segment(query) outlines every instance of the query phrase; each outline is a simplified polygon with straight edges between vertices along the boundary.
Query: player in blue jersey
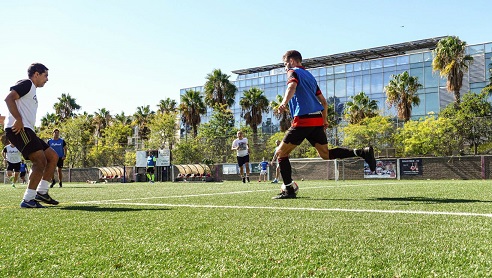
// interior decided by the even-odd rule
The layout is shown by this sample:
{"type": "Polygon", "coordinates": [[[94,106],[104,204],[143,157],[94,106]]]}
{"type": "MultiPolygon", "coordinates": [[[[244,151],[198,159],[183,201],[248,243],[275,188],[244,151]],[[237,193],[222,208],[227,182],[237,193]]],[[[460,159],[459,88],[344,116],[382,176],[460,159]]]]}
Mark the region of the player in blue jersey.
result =
{"type": "Polygon", "coordinates": [[[148,157],[147,158],[147,162],[146,175],[150,183],[154,183],[155,177],[154,171],[156,164],[156,159],[152,152],[149,151],[148,157]]]}
{"type": "MultiPolygon", "coordinates": [[[[53,138],[48,140],[48,145],[53,149],[54,149],[58,156],[57,166],[57,170],[59,183],[59,187],[62,187],[62,181],[63,175],[62,170],[66,156],[67,152],[67,145],[65,140],[59,137],[59,129],[54,129],[53,134],[53,138]]],[[[56,182],[53,175],[53,177],[52,182],[50,186],[52,188],[55,184],[56,182]]]]}
{"type": "Polygon", "coordinates": [[[260,173],[258,182],[261,182],[261,178],[263,177],[263,181],[266,182],[267,180],[267,168],[269,165],[269,163],[263,158],[262,162],[259,163],[260,173]]]}
{"type": "Polygon", "coordinates": [[[284,112],[288,106],[293,119],[292,124],[286,133],[277,151],[277,155],[283,182],[281,193],[273,198],[276,199],[283,199],[296,198],[298,188],[297,184],[292,179],[292,170],[289,158],[289,154],[306,139],[315,147],[320,157],[324,159],[330,159],[356,157],[362,157],[369,164],[371,171],[375,171],[376,163],[372,146],[361,149],[357,149],[337,148],[328,150],[327,139],[325,130],[328,126],[327,117],[327,101],[318,86],[316,80],[313,75],[302,66],[302,55],[297,50],[289,50],[283,56],[284,65],[287,72],[287,87],[282,101],[279,106],[278,111],[280,113],[284,112]]]}

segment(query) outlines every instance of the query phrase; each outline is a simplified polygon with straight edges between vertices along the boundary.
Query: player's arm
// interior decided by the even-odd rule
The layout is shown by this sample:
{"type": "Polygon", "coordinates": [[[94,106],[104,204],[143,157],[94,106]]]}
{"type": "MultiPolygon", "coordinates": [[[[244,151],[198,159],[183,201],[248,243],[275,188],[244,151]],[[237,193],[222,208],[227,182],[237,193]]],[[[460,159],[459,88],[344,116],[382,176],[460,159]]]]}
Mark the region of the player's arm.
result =
{"type": "Polygon", "coordinates": [[[287,108],[287,105],[290,100],[294,96],[297,86],[298,80],[297,75],[294,70],[289,70],[287,74],[287,88],[284,94],[283,100],[282,101],[279,106],[278,111],[280,113],[284,112],[287,108]]]}
{"type": "Polygon", "coordinates": [[[237,150],[238,148],[238,144],[236,144],[237,142],[235,139],[232,144],[231,150],[237,150]]]}
{"type": "Polygon", "coordinates": [[[10,113],[15,119],[15,120],[12,127],[12,131],[16,134],[18,134],[24,127],[22,119],[22,117],[19,112],[17,105],[15,101],[20,98],[20,96],[15,90],[11,90],[11,91],[7,96],[5,99],[6,104],[8,109],[10,113]]]}
{"type": "Polygon", "coordinates": [[[64,154],[62,158],[63,159],[65,159],[67,154],[67,145],[64,139],[63,141],[63,148],[64,154]]]}
{"type": "Polygon", "coordinates": [[[324,108],[322,112],[322,116],[324,121],[324,128],[327,128],[328,126],[327,116],[328,104],[325,97],[323,95],[319,88],[319,86],[316,95],[320,103],[322,104],[323,108],[324,108]]]}

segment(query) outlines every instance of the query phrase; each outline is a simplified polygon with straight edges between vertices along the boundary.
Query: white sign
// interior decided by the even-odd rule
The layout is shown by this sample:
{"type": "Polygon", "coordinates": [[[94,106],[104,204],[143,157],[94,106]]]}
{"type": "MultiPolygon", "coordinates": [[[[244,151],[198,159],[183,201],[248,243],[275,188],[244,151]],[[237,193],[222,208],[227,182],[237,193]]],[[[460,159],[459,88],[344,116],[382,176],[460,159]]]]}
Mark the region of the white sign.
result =
{"type": "Polygon", "coordinates": [[[170,150],[168,149],[160,149],[159,152],[159,154],[156,160],[156,166],[170,166],[170,150]]]}
{"type": "Polygon", "coordinates": [[[147,165],[147,156],[146,151],[137,151],[136,154],[136,167],[146,167],[147,165]]]}

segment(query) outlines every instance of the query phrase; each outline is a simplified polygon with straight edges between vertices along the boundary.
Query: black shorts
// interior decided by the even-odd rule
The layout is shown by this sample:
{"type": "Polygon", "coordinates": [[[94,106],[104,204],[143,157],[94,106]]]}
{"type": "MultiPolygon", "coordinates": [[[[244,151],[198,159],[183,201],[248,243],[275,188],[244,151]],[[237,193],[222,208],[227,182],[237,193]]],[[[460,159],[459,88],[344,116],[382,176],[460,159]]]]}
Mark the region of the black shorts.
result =
{"type": "Polygon", "coordinates": [[[20,172],[20,176],[21,178],[26,176],[26,172],[24,171],[25,172],[20,172]]]}
{"type": "Polygon", "coordinates": [[[238,166],[241,167],[246,163],[249,163],[249,153],[248,155],[241,157],[238,156],[237,159],[238,166]]]}
{"type": "Polygon", "coordinates": [[[21,163],[20,162],[18,163],[11,163],[7,161],[8,162],[7,171],[20,172],[20,167],[21,163]]]}
{"type": "Polygon", "coordinates": [[[322,145],[326,145],[328,143],[325,131],[321,125],[317,127],[290,127],[283,138],[283,142],[292,144],[296,145],[300,145],[306,138],[313,147],[317,143],[322,145]]]}
{"type": "Polygon", "coordinates": [[[11,128],[8,128],[5,130],[7,139],[22,153],[23,157],[27,160],[29,159],[29,155],[39,150],[44,151],[49,148],[48,144],[39,138],[37,136],[34,131],[28,128],[24,128],[20,133],[16,134],[15,135],[11,128]]]}
{"type": "Polygon", "coordinates": [[[57,163],[57,167],[59,168],[63,168],[64,163],[64,159],[60,158],[59,158],[57,163]]]}
{"type": "Polygon", "coordinates": [[[156,167],[147,167],[146,172],[150,174],[154,174],[154,168],[156,167]]]}

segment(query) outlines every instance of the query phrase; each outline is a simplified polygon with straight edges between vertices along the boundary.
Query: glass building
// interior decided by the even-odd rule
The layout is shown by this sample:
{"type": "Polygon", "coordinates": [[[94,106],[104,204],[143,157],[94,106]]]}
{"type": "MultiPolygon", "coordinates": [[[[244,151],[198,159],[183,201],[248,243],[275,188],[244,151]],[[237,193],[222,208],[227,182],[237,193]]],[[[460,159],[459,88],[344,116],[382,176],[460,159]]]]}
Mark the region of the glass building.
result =
{"type": "MultiPolygon", "coordinates": [[[[312,58],[303,57],[303,66],[313,74],[329,103],[335,103],[336,111],[341,115],[344,109],[344,105],[351,97],[360,92],[365,92],[370,98],[378,101],[379,108],[383,115],[396,116],[395,108],[388,109],[384,89],[393,75],[408,71],[411,76],[416,76],[423,87],[418,92],[421,101],[419,106],[412,108],[412,119],[417,119],[431,112],[437,113],[454,100],[454,94],[446,91],[446,78],[440,78],[439,73],[432,71],[432,51],[436,46],[438,41],[445,37],[437,37],[428,39],[366,49],[312,58]]],[[[235,116],[237,127],[246,122],[240,117],[241,109],[239,102],[244,92],[254,87],[261,89],[270,101],[275,99],[277,95],[283,95],[286,88],[286,74],[282,63],[232,71],[237,75],[237,79],[233,82],[238,89],[232,110],[235,116]]],[[[461,94],[471,91],[478,93],[488,84],[492,62],[492,42],[467,46],[467,53],[474,58],[464,76],[461,94]]],[[[270,112],[263,115],[263,123],[259,129],[264,133],[274,133],[279,131],[278,120],[270,112]]],[[[187,90],[193,90],[203,92],[203,86],[181,89],[180,96],[187,90]]],[[[208,109],[207,115],[202,116],[202,123],[208,121],[212,111],[208,109]]],[[[281,56],[284,53],[279,53],[279,61],[281,56]]]]}

